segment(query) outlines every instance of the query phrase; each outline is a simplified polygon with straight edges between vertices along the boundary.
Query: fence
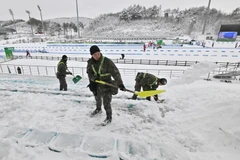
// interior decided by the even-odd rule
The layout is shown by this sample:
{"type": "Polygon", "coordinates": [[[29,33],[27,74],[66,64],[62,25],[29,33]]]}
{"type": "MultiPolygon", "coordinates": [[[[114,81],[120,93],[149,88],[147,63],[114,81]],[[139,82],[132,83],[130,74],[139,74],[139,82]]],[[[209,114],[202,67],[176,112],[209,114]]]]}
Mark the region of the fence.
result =
{"type": "MultiPolygon", "coordinates": [[[[20,68],[21,72],[21,74],[27,75],[31,75],[50,76],[55,76],[55,75],[57,68],[56,66],[47,66],[27,65],[14,65],[0,64],[0,73],[5,73],[18,74],[18,67],[20,68]]],[[[149,72],[155,75],[163,77],[174,78],[178,78],[182,76],[184,74],[185,70],[177,69],[133,69],[119,68],[119,70],[122,76],[134,76],[139,72],[149,72]]],[[[75,75],[79,75],[83,77],[87,77],[86,68],[87,67],[69,67],[68,69],[75,75]]]]}
{"type": "MultiPolygon", "coordinates": [[[[55,66],[48,66],[28,65],[14,65],[0,64],[0,73],[5,73],[18,74],[18,70],[17,68],[19,67],[21,71],[21,74],[28,75],[50,76],[55,76],[56,70],[57,72],[57,67],[55,66]]],[[[146,72],[151,73],[157,76],[169,78],[180,78],[185,72],[185,70],[181,69],[135,69],[119,68],[119,70],[122,76],[134,76],[139,72],[146,72]]],[[[69,70],[75,75],[79,75],[83,77],[87,77],[86,68],[87,67],[69,67],[69,70]]],[[[219,68],[211,72],[210,72],[208,76],[216,74],[219,74],[229,72],[234,70],[235,72],[236,68],[237,67],[231,68],[227,67],[219,67],[219,68]]]]}
{"type": "MultiPolygon", "coordinates": [[[[191,66],[195,64],[199,63],[199,61],[186,61],[162,60],[141,59],[111,59],[114,63],[125,64],[133,64],[152,65],[156,65],[175,66],[191,66]]],[[[61,57],[53,56],[32,56],[27,58],[35,59],[46,60],[51,60],[58,61],[62,58],[61,57]]],[[[240,62],[235,63],[227,62],[213,62],[215,63],[225,67],[238,67],[240,66],[240,62]]],[[[67,58],[71,61],[86,62],[90,59],[86,57],[69,57],[67,58]]],[[[26,58],[25,56],[14,56],[14,59],[21,59],[26,58]]]]}
{"type": "MultiPolygon", "coordinates": [[[[5,74],[9,73],[14,74],[19,74],[17,68],[19,67],[21,71],[21,74],[28,75],[47,76],[55,76],[56,71],[58,67],[52,66],[47,66],[27,65],[12,65],[0,64],[0,73],[5,73],[5,74]]],[[[185,70],[179,69],[133,69],[119,68],[119,70],[122,76],[135,76],[139,72],[146,72],[151,73],[157,76],[171,79],[174,78],[181,78],[185,72],[185,70]]],[[[236,71],[240,69],[238,66],[238,68],[234,67],[234,68],[219,67],[219,68],[210,72],[206,76],[206,78],[210,78],[212,76],[217,74],[221,74],[233,71],[236,71]]],[[[86,68],[87,67],[69,67],[69,70],[75,75],[79,75],[86,78],[87,77],[86,68]]]]}

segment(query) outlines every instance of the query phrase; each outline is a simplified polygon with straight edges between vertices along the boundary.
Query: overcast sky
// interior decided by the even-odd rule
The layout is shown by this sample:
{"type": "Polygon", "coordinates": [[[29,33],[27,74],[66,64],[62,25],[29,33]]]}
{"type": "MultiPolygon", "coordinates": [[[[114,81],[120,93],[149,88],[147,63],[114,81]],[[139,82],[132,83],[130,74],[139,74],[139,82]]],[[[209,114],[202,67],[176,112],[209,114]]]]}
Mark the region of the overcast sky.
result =
{"type": "MultiPolygon", "coordinates": [[[[76,17],[76,0],[1,0],[0,7],[0,20],[11,20],[12,18],[9,13],[9,9],[12,9],[15,19],[22,19],[27,20],[28,16],[25,10],[29,10],[31,12],[31,16],[37,19],[40,19],[40,15],[38,10],[37,5],[40,5],[43,15],[43,19],[48,19],[60,17],[76,17]]],[[[170,9],[177,8],[183,9],[192,7],[207,6],[209,0],[78,0],[79,6],[79,16],[82,17],[94,18],[100,15],[106,13],[115,13],[121,11],[125,8],[129,7],[130,5],[139,4],[148,8],[154,5],[161,5],[163,10],[170,8],[170,9]]],[[[240,0],[212,0],[211,4],[211,8],[215,8],[223,11],[227,13],[232,12],[235,8],[240,7],[240,0]]]]}

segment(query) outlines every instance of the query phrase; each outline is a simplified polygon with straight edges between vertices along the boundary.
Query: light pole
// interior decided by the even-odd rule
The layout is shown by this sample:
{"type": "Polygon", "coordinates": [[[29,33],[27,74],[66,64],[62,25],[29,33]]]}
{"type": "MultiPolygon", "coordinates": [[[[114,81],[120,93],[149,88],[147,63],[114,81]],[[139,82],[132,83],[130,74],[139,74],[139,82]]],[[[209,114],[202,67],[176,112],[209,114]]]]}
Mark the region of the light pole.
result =
{"type": "Polygon", "coordinates": [[[29,17],[29,21],[31,26],[32,36],[34,35],[32,24],[31,22],[30,11],[26,10],[26,14],[27,13],[29,17]]]}
{"type": "Polygon", "coordinates": [[[11,9],[9,9],[9,11],[12,17],[15,29],[16,33],[17,33],[16,25],[14,17],[14,15],[11,9]]]}
{"type": "Polygon", "coordinates": [[[39,5],[37,5],[37,6],[39,10],[41,19],[42,27],[42,31],[44,34],[44,26],[43,22],[42,13],[41,9],[39,5]]]}
{"type": "Polygon", "coordinates": [[[80,33],[79,24],[79,20],[78,7],[78,0],[76,0],[76,5],[77,19],[77,24],[78,34],[78,38],[80,38],[80,33]]]}
{"type": "Polygon", "coordinates": [[[207,13],[205,17],[204,24],[202,32],[203,36],[204,35],[207,21],[210,11],[210,8],[211,0],[209,0],[207,11],[207,13]]]}

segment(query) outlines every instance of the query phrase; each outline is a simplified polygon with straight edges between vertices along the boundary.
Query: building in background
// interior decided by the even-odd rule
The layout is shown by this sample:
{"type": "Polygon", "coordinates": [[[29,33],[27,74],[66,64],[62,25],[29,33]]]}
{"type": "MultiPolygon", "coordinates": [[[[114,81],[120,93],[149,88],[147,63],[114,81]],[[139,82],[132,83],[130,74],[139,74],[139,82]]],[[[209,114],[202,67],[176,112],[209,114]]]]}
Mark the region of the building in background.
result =
{"type": "Polygon", "coordinates": [[[0,35],[10,33],[16,32],[16,30],[12,28],[6,27],[0,27],[0,35]]]}

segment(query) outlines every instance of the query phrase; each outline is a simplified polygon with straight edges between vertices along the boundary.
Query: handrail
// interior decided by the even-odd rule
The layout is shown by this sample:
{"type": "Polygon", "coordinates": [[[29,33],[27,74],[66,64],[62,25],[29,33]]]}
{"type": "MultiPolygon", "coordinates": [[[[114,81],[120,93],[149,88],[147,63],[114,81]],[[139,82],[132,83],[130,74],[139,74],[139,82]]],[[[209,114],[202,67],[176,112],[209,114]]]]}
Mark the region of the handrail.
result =
{"type": "MultiPolygon", "coordinates": [[[[17,68],[19,67],[21,71],[21,74],[27,75],[31,75],[50,76],[55,76],[57,68],[56,66],[50,66],[30,65],[20,65],[4,64],[0,64],[0,73],[4,73],[19,74],[17,68]]],[[[181,69],[135,69],[119,68],[119,70],[122,76],[134,76],[139,72],[148,72],[154,74],[154,75],[169,78],[178,78],[182,76],[184,74],[185,70],[181,69]]],[[[83,77],[87,77],[86,71],[86,67],[68,67],[69,71],[70,71],[75,75],[79,75],[83,77]]]]}
{"type": "MultiPolygon", "coordinates": [[[[50,76],[55,76],[55,75],[57,68],[56,66],[27,65],[20,65],[4,64],[0,64],[0,73],[4,73],[5,74],[9,73],[14,74],[19,74],[17,68],[19,67],[21,71],[21,74],[28,75],[50,76]]],[[[171,79],[172,78],[181,78],[185,71],[184,69],[137,69],[123,68],[119,68],[119,70],[122,76],[135,76],[139,72],[146,72],[151,73],[157,76],[171,79]]],[[[233,71],[239,70],[239,67],[235,68],[225,67],[218,67],[220,68],[214,70],[210,72],[209,73],[207,77],[210,78],[211,75],[226,73],[235,70],[233,71]]],[[[86,67],[69,67],[68,69],[75,75],[79,75],[83,77],[87,78],[86,69],[86,67]]]]}

